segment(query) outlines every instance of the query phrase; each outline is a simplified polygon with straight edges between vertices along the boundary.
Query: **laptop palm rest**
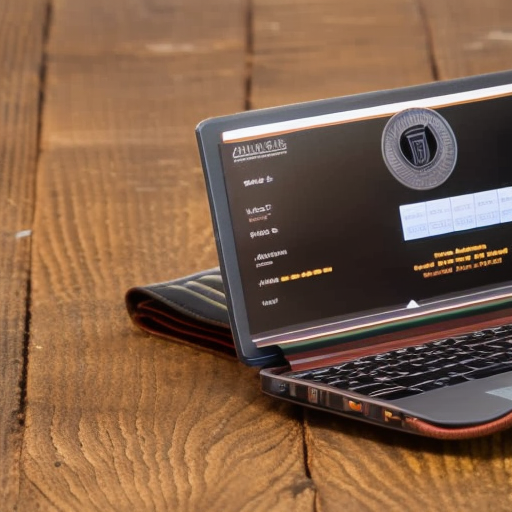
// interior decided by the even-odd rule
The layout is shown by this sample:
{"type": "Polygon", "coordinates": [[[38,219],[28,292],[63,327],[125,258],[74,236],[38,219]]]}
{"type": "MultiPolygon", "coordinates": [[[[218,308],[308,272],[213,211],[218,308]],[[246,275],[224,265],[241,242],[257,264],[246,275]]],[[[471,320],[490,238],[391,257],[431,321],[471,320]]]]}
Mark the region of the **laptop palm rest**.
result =
{"type": "Polygon", "coordinates": [[[512,408],[512,371],[502,374],[456,385],[413,396],[392,401],[390,405],[396,406],[413,416],[420,417],[433,423],[448,425],[475,424],[491,421],[510,412],[512,408]]]}

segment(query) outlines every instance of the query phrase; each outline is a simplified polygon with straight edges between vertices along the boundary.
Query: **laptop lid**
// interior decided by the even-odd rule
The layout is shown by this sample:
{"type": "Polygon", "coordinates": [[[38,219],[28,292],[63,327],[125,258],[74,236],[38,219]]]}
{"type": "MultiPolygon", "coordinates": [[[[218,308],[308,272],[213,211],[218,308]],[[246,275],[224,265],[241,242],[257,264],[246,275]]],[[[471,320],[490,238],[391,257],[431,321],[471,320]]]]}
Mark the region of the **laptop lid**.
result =
{"type": "Polygon", "coordinates": [[[263,365],[277,360],[281,353],[275,346],[316,346],[338,340],[342,345],[350,334],[378,329],[399,329],[418,321],[436,321],[450,315],[472,313],[477,308],[497,308],[511,296],[512,182],[508,147],[512,132],[509,115],[512,110],[511,72],[237,114],[202,122],[196,130],[205,173],[221,266],[228,298],[231,324],[240,359],[249,364],[263,365]]]}

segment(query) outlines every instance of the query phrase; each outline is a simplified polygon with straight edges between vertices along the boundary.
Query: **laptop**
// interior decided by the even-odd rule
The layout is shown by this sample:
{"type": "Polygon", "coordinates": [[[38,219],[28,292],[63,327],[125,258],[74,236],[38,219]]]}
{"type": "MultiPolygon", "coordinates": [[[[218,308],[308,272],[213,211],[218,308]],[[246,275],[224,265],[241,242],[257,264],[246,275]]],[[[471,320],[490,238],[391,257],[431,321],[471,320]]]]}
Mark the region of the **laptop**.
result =
{"type": "Polygon", "coordinates": [[[277,398],[398,430],[448,439],[483,435],[512,426],[512,71],[248,112],[202,121],[196,131],[206,181],[232,331],[239,359],[249,365],[261,366],[262,391],[277,398]]]}

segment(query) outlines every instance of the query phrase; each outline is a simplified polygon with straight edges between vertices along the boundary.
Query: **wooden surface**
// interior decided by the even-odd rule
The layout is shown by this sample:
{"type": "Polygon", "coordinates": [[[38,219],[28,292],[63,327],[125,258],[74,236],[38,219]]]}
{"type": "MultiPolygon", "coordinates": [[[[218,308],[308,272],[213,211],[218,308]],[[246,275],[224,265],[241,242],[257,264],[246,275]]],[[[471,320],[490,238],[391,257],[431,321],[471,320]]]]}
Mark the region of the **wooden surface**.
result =
{"type": "Polygon", "coordinates": [[[31,239],[30,234],[34,205],[34,190],[39,139],[40,70],[43,52],[43,38],[46,19],[46,7],[39,1],[1,0],[0,5],[0,240],[1,247],[0,268],[0,487],[3,496],[0,501],[5,510],[13,510],[17,501],[19,487],[21,442],[24,429],[24,417],[26,386],[26,347],[28,340],[26,333],[29,319],[28,312],[31,239]]]}
{"type": "Polygon", "coordinates": [[[509,68],[512,57],[512,5],[511,1],[441,0],[187,0],[3,0],[0,5],[0,199],[2,254],[0,269],[0,370],[0,478],[2,511],[240,511],[489,510],[508,512],[512,506],[512,431],[467,442],[439,442],[395,433],[273,401],[259,393],[257,372],[237,362],[142,334],[130,325],[122,299],[129,286],[170,279],[217,264],[202,174],[192,131],[200,119],[241,110],[417,83],[509,68]]]}

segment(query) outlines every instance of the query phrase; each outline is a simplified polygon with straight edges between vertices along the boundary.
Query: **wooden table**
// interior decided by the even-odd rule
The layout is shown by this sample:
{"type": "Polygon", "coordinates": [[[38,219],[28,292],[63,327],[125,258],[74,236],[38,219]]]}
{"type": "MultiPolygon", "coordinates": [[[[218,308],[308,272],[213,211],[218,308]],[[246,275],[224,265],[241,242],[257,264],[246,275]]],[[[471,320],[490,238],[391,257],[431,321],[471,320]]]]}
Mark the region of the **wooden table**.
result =
{"type": "Polygon", "coordinates": [[[509,68],[512,58],[512,1],[500,0],[0,0],[0,353],[0,478],[2,511],[368,511],[510,511],[512,506],[512,431],[468,442],[441,442],[400,434],[280,403],[259,393],[257,372],[232,360],[145,335],[131,326],[122,299],[129,286],[170,279],[218,264],[194,134],[195,124],[203,118],[247,109],[412,84],[509,68]]]}

